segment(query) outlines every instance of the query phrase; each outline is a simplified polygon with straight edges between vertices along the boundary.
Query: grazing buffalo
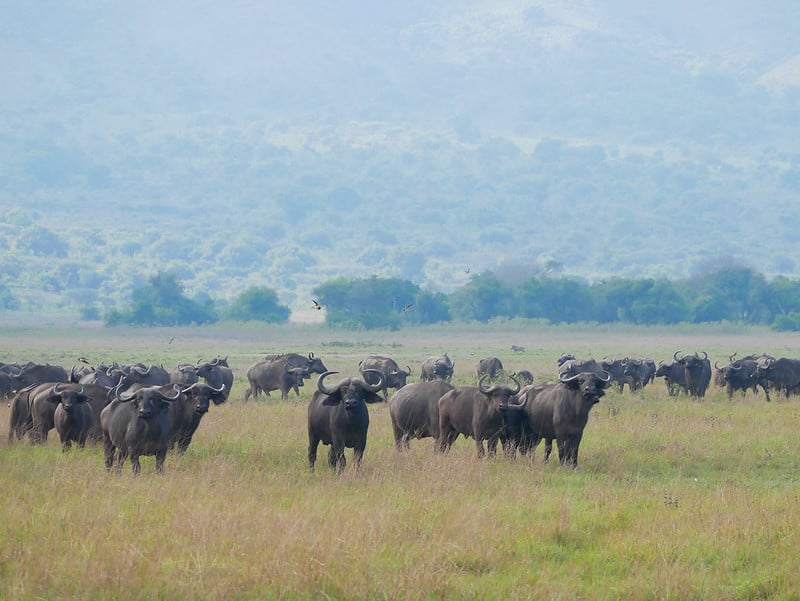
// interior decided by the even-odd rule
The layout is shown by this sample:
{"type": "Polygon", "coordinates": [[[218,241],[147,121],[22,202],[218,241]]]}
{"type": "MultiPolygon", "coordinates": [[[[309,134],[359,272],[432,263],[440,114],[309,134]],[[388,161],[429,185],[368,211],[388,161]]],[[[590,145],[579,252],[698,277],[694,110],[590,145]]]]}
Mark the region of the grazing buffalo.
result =
{"type": "Polygon", "coordinates": [[[331,446],[328,456],[329,466],[337,468],[338,474],[344,470],[346,463],[344,452],[346,448],[352,448],[354,462],[357,468],[360,467],[367,440],[367,433],[369,425],[369,415],[366,404],[381,402],[381,397],[376,394],[383,387],[383,373],[377,370],[371,372],[379,381],[375,384],[370,384],[359,378],[344,378],[333,386],[325,385],[325,378],[339,372],[326,372],[318,377],[317,388],[308,407],[308,434],[309,438],[308,455],[309,466],[313,471],[319,442],[331,446]]]}
{"type": "Polygon", "coordinates": [[[202,362],[198,361],[197,370],[197,374],[199,378],[203,378],[208,385],[213,388],[221,388],[226,401],[229,396],[234,382],[234,375],[232,370],[227,363],[227,357],[217,357],[209,361],[202,362]]]}
{"type": "Polygon", "coordinates": [[[503,365],[500,359],[496,357],[488,357],[480,360],[477,366],[477,374],[479,378],[484,375],[488,375],[489,379],[494,379],[503,369],[503,365]]]}
{"type": "Polygon", "coordinates": [[[395,393],[389,401],[389,409],[394,435],[397,450],[409,449],[409,440],[413,438],[421,439],[427,437],[438,438],[439,432],[439,417],[438,400],[447,392],[454,388],[451,384],[443,380],[435,380],[428,382],[419,382],[410,384],[395,393]]]}
{"type": "Polygon", "coordinates": [[[454,363],[446,352],[444,355],[434,356],[430,356],[423,361],[421,368],[420,379],[423,381],[430,381],[438,379],[450,381],[454,372],[454,363]]]}
{"type": "Polygon", "coordinates": [[[79,447],[84,447],[93,422],[93,411],[90,403],[82,388],[78,391],[70,390],[59,390],[60,385],[56,384],[53,388],[53,395],[49,400],[56,398],[60,399],[56,406],[54,414],[54,424],[61,441],[63,451],[68,451],[74,441],[79,447]]]}
{"type": "Polygon", "coordinates": [[[509,399],[520,391],[519,382],[511,376],[510,379],[516,384],[514,388],[497,384],[487,387],[483,383],[489,374],[484,374],[480,379],[477,387],[457,387],[443,395],[439,401],[439,435],[435,448],[442,453],[448,451],[459,434],[474,438],[479,458],[485,455],[483,441],[486,439],[490,456],[495,453],[497,442],[501,440],[505,444],[508,439],[504,426],[504,419],[501,406],[508,405],[509,399]]]}
{"type": "Polygon", "coordinates": [[[524,386],[531,385],[534,381],[534,377],[532,373],[528,370],[518,370],[515,375],[518,381],[524,386]]]}
{"type": "Polygon", "coordinates": [[[516,353],[525,352],[525,347],[517,345],[511,345],[511,350],[516,353]]]}
{"type": "Polygon", "coordinates": [[[11,375],[5,372],[0,371],[0,399],[8,397],[11,397],[18,386],[17,382],[13,379],[11,375]]]}
{"type": "Polygon", "coordinates": [[[377,370],[384,374],[382,393],[385,401],[388,395],[388,389],[391,388],[398,390],[405,386],[409,375],[411,375],[411,368],[407,366],[406,370],[401,369],[393,359],[386,357],[374,355],[370,355],[359,363],[359,371],[366,382],[373,385],[378,379],[371,373],[377,370]]]}
{"type": "Polygon", "coordinates": [[[183,454],[188,447],[204,415],[208,412],[211,402],[217,406],[228,399],[224,393],[224,385],[214,388],[203,382],[195,382],[194,384],[182,389],[179,397],[170,402],[168,412],[170,420],[169,448],[174,446],[179,454],[183,454]]]}
{"type": "MultiPolygon", "coordinates": [[[[577,467],[579,447],[591,408],[595,405],[604,394],[605,389],[612,381],[611,374],[599,375],[594,372],[583,372],[571,376],[561,373],[558,384],[546,385],[539,385],[537,392],[529,391],[520,404],[527,418],[527,424],[533,439],[534,448],[542,438],[549,442],[555,439],[557,443],[560,463],[577,467]]],[[[545,462],[549,457],[549,449],[545,448],[545,462]]]]}
{"type": "Polygon", "coordinates": [[[164,394],[159,387],[143,387],[132,391],[116,392],[115,398],[102,410],[100,418],[103,434],[104,456],[106,469],[110,470],[116,462],[116,472],[120,473],[125,459],[130,457],[133,473],[138,474],[141,469],[139,458],[143,456],[156,456],[156,472],[162,472],[170,440],[170,418],[168,412],[169,403],[177,399],[181,393],[179,387],[172,396],[164,394]]]}

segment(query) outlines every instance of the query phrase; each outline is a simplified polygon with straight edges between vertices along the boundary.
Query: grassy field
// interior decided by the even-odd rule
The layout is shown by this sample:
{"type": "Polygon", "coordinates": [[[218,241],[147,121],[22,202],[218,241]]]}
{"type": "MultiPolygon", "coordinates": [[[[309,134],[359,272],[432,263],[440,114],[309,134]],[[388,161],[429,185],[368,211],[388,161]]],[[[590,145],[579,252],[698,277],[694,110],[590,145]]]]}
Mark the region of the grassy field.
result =
{"type": "Polygon", "coordinates": [[[717,388],[703,401],[668,398],[661,380],[638,396],[609,392],[590,414],[577,471],[541,462],[541,448],[533,460],[477,459],[473,442],[459,439],[450,455],[434,455],[431,440],[413,441],[409,454],[395,453],[387,406],[370,406],[370,435],[361,472],[349,468],[338,478],[322,460],[313,474],[306,466],[306,408],[314,383],[283,403],[275,392],[268,401],[243,403],[246,367],[266,352],[313,351],[332,369],[355,375],[358,361],[369,353],[390,354],[417,372],[426,355],[446,351],[456,360],[456,383],[474,384],[474,367],[481,356],[498,355],[509,369],[530,369],[539,380],[555,375],[555,357],[566,351],[582,356],[645,356],[668,360],[674,351],[707,350],[712,360],[724,361],[733,351],[800,357],[800,337],[761,330],[715,329],[556,328],[523,322],[502,322],[473,328],[444,327],[394,332],[340,332],[316,326],[222,326],[180,329],[2,328],[2,361],[51,361],[70,367],[83,355],[92,362],[141,361],[166,365],[227,354],[238,378],[229,403],[210,410],[185,457],[168,456],[163,476],[155,476],[153,458],[143,458],[141,475],[133,478],[128,464],[120,477],[106,473],[97,446],[62,454],[54,431],[46,447],[6,443],[9,411],[3,402],[0,415],[0,599],[512,599],[800,599],[800,441],[800,401],[737,395],[732,402],[717,388]],[[511,353],[510,344],[525,346],[525,353],[511,353]]]}

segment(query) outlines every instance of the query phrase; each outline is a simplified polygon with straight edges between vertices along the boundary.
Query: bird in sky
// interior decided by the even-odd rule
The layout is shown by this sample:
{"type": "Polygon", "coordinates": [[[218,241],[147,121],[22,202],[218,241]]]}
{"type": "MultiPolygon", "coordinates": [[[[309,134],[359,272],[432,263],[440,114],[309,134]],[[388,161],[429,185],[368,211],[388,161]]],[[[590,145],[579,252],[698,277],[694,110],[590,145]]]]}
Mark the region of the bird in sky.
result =
{"type": "Polygon", "coordinates": [[[404,306],[402,310],[404,313],[408,311],[412,306],[413,308],[413,303],[409,303],[404,306]]]}
{"type": "Polygon", "coordinates": [[[312,299],[313,304],[313,308],[317,310],[321,310],[322,306],[320,304],[316,299],[312,299]]]}
{"type": "Polygon", "coordinates": [[[174,336],[169,339],[168,344],[173,344],[171,343],[175,340],[175,336],[174,336]]]}
{"type": "Polygon", "coordinates": [[[465,269],[465,273],[468,274],[470,273],[471,269],[469,266],[465,269]]]}

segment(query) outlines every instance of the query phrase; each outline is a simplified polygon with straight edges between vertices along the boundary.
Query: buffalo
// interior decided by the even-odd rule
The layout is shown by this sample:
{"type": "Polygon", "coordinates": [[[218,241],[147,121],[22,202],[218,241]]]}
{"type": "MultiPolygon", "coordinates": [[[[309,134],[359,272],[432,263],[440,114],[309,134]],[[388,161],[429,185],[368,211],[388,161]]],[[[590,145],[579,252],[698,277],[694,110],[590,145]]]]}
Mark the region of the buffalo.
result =
{"type": "Polygon", "coordinates": [[[734,392],[738,390],[745,396],[747,389],[752,389],[755,394],[759,385],[761,386],[765,393],[767,400],[770,401],[769,392],[769,385],[763,378],[759,378],[758,369],[758,361],[763,358],[768,358],[768,355],[749,355],[736,360],[731,356],[731,361],[728,365],[721,367],[715,362],[715,372],[721,381],[717,384],[725,387],[729,399],[732,399],[734,392]]]}
{"type": "Polygon", "coordinates": [[[652,382],[655,376],[656,370],[656,366],[653,359],[646,358],[641,360],[635,359],[628,359],[624,368],[624,375],[632,393],[643,389],[645,385],[652,382]]]}
{"type": "Polygon", "coordinates": [[[660,360],[654,377],[663,377],[669,396],[676,396],[681,392],[688,395],[688,387],[687,389],[684,365],[676,360],[672,363],[666,363],[660,360]]]}
{"type": "Polygon", "coordinates": [[[375,383],[376,379],[372,372],[376,370],[381,371],[384,375],[382,393],[385,401],[387,398],[387,392],[389,388],[400,389],[406,385],[408,376],[412,374],[410,366],[406,366],[406,370],[401,369],[393,359],[386,357],[375,355],[371,355],[359,362],[359,371],[366,382],[371,384],[375,383]]]}
{"type": "Polygon", "coordinates": [[[488,375],[489,379],[494,379],[503,369],[503,365],[500,359],[496,357],[487,357],[489,358],[484,358],[479,361],[477,367],[477,374],[479,378],[484,375],[488,375]]]}
{"type": "Polygon", "coordinates": [[[135,390],[122,392],[116,391],[115,398],[102,410],[100,418],[103,435],[104,459],[106,469],[110,470],[116,462],[116,473],[120,473],[125,460],[130,457],[133,473],[138,474],[141,469],[139,456],[155,456],[155,468],[157,473],[162,472],[170,441],[171,421],[168,412],[169,404],[177,399],[182,394],[177,386],[173,396],[166,395],[159,387],[143,387],[135,390]]]}
{"type": "Polygon", "coordinates": [[[249,368],[247,374],[249,388],[245,393],[244,401],[247,401],[251,395],[256,399],[262,390],[268,397],[271,390],[280,390],[282,400],[288,400],[288,391],[293,389],[299,396],[299,387],[303,385],[303,380],[309,378],[311,373],[323,373],[328,370],[320,359],[310,352],[307,357],[294,353],[274,355],[269,355],[263,360],[256,363],[249,368]]]}
{"type": "Polygon", "coordinates": [[[345,448],[352,448],[354,462],[357,468],[360,467],[367,440],[369,421],[367,403],[383,402],[378,393],[383,387],[383,373],[377,370],[371,372],[379,381],[374,384],[370,384],[359,378],[344,378],[333,386],[326,385],[324,379],[339,372],[326,372],[320,375],[317,382],[317,388],[308,407],[308,458],[310,469],[314,469],[319,442],[331,446],[328,456],[329,466],[337,468],[338,474],[343,471],[346,465],[345,448]]]}
{"type": "Polygon", "coordinates": [[[453,376],[454,370],[454,363],[446,352],[444,355],[430,356],[423,361],[421,368],[420,379],[423,381],[430,381],[438,379],[444,380],[449,382],[453,376]]]}
{"type": "Polygon", "coordinates": [[[63,450],[67,451],[73,442],[77,443],[79,447],[84,447],[93,422],[93,411],[88,397],[84,393],[83,388],[77,391],[60,389],[60,384],[56,384],[53,388],[53,395],[47,400],[59,399],[54,412],[54,426],[59,435],[63,450]]]}
{"type": "Polygon", "coordinates": [[[443,395],[439,400],[439,435],[435,448],[442,453],[448,451],[458,436],[471,437],[475,440],[478,456],[482,458],[485,454],[483,440],[487,441],[489,454],[494,455],[498,441],[506,443],[508,439],[504,426],[504,419],[501,406],[508,405],[509,399],[520,391],[520,384],[513,376],[509,378],[516,384],[514,388],[498,384],[488,387],[483,384],[489,374],[484,374],[480,379],[477,387],[457,387],[443,395]]]}
{"type": "Polygon", "coordinates": [[[175,446],[178,453],[183,454],[188,447],[204,415],[208,412],[211,402],[217,406],[227,400],[224,390],[224,385],[214,388],[203,382],[195,382],[194,384],[182,389],[179,397],[170,402],[168,411],[170,422],[169,447],[175,446]]]}
{"type": "Polygon", "coordinates": [[[677,358],[678,350],[673,356],[675,360],[683,365],[686,388],[691,396],[697,398],[704,397],[711,380],[712,375],[710,362],[707,353],[703,352],[704,356],[702,359],[696,352],[691,355],[684,355],[679,359],[677,358]]]}
{"type": "Polygon", "coordinates": [[[227,357],[220,357],[218,356],[210,361],[199,362],[196,369],[198,378],[203,378],[208,385],[213,388],[222,388],[222,393],[226,400],[229,396],[234,382],[234,375],[232,370],[227,363],[227,357]]]}
{"type": "Polygon", "coordinates": [[[767,383],[770,388],[776,388],[787,397],[800,391],[800,360],[787,358],[776,358],[768,356],[763,356],[757,360],[757,366],[756,377],[760,380],[767,383]]]}
{"type": "Polygon", "coordinates": [[[66,370],[62,366],[45,364],[28,363],[23,366],[22,365],[16,373],[11,373],[10,375],[14,381],[16,389],[19,390],[27,386],[35,384],[62,382],[69,382],[69,375],[66,370]]]}
{"type": "Polygon", "coordinates": [[[409,449],[409,440],[413,438],[420,439],[430,437],[437,439],[439,434],[439,415],[438,402],[441,396],[453,389],[452,385],[446,381],[437,379],[429,382],[419,382],[410,384],[395,393],[389,401],[389,411],[397,450],[409,449]]]}
{"type": "MultiPolygon", "coordinates": [[[[612,381],[611,374],[600,375],[594,372],[582,372],[575,375],[560,374],[558,384],[534,386],[527,394],[525,399],[521,399],[520,407],[524,412],[526,419],[526,426],[530,431],[534,448],[543,438],[548,442],[556,439],[560,463],[577,467],[579,447],[591,408],[597,403],[604,394],[605,389],[612,381]]],[[[549,457],[549,450],[546,445],[545,454],[545,462],[549,457]]]]}

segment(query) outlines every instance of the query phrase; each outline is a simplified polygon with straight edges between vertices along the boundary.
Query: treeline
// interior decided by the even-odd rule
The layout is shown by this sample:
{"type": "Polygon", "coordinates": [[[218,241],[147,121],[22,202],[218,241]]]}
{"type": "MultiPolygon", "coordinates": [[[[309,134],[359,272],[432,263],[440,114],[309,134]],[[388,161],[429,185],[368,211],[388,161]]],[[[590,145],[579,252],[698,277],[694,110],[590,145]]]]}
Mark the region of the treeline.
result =
{"type": "MultiPolygon", "coordinates": [[[[541,319],[554,323],[594,322],[599,323],[621,322],[646,325],[687,323],[722,322],[769,325],[776,330],[800,330],[800,281],[780,276],[769,281],[761,274],[747,267],[728,266],[684,280],[614,278],[592,283],[577,278],[537,276],[510,282],[489,271],[473,275],[468,283],[450,294],[426,290],[408,280],[396,278],[336,278],[315,288],[314,293],[324,312],[326,325],[351,329],[399,328],[405,325],[422,325],[456,320],[485,322],[497,317],[541,319]]],[[[182,285],[174,275],[162,272],[149,279],[147,285],[134,290],[131,304],[127,309],[110,311],[105,317],[106,324],[165,325],[212,323],[221,319],[283,323],[289,319],[291,309],[279,302],[276,291],[263,287],[250,287],[228,304],[222,305],[207,296],[193,299],[186,298],[182,285]]]]}
{"type": "Polygon", "coordinates": [[[338,279],[316,287],[315,293],[326,308],[326,324],[351,328],[398,327],[403,324],[422,324],[453,320],[485,322],[496,317],[544,319],[552,323],[595,322],[600,323],[622,322],[647,325],[728,321],[738,323],[770,325],[777,330],[800,330],[800,282],[781,276],[768,282],[763,275],[747,267],[727,266],[705,274],[682,280],[613,278],[592,283],[577,278],[532,277],[515,282],[504,281],[491,271],[474,275],[467,284],[448,295],[423,290],[411,282],[390,278],[338,279]]]}

